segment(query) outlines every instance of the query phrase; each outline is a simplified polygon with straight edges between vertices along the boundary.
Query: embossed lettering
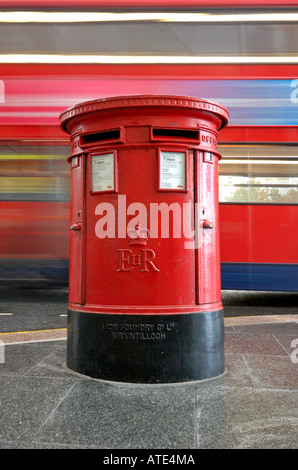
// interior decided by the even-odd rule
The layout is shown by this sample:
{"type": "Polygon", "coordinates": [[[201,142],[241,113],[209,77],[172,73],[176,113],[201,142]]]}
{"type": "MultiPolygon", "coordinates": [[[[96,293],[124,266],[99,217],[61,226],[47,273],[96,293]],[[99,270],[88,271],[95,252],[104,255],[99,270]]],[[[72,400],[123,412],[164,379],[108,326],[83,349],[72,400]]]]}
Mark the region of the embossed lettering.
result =
{"type": "Polygon", "coordinates": [[[110,335],[110,338],[116,340],[152,341],[157,341],[166,339],[173,334],[178,335],[179,333],[178,329],[176,324],[171,322],[169,323],[140,323],[126,322],[122,323],[108,322],[104,322],[102,325],[102,329],[107,331],[105,333],[110,335]]]}
{"type": "Polygon", "coordinates": [[[217,144],[216,139],[210,136],[202,134],[201,138],[203,142],[210,145],[211,146],[216,148],[217,144]]]}
{"type": "Polygon", "coordinates": [[[112,335],[113,339],[119,339],[146,340],[159,340],[164,339],[166,338],[166,334],[162,332],[112,332],[112,335]]]}
{"type": "Polygon", "coordinates": [[[154,271],[160,272],[159,271],[159,269],[154,265],[153,260],[154,258],[155,260],[155,252],[151,249],[143,249],[141,250],[142,254],[142,267],[141,272],[149,272],[148,265],[154,271]]]}
{"type": "Polygon", "coordinates": [[[118,249],[119,255],[119,267],[117,271],[119,272],[120,271],[124,272],[127,271],[131,271],[134,269],[134,265],[130,267],[130,255],[132,254],[132,250],[128,249],[118,249]]]}
{"type": "Polygon", "coordinates": [[[131,272],[135,267],[139,266],[141,267],[140,272],[148,272],[151,270],[159,273],[159,270],[153,262],[155,258],[155,252],[150,249],[141,249],[139,253],[135,253],[130,249],[118,249],[119,257],[119,266],[116,272],[131,272]]]}

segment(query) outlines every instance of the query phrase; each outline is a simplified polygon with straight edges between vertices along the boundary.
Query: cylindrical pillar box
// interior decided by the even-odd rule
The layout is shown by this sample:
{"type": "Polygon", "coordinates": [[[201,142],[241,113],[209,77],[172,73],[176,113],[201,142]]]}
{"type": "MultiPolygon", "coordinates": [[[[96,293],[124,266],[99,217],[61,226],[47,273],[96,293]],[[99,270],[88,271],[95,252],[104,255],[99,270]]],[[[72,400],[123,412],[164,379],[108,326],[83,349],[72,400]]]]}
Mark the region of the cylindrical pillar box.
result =
{"type": "Polygon", "coordinates": [[[218,162],[221,157],[217,151],[218,130],[227,124],[228,112],[223,106],[206,100],[181,96],[135,95],[109,98],[85,102],[63,112],[60,117],[61,128],[70,134],[72,153],[69,159],[71,170],[70,274],[69,289],[67,352],[67,365],[72,370],[99,379],[137,383],[170,383],[214,378],[224,373],[224,340],[220,280],[218,195],[218,162]]]}

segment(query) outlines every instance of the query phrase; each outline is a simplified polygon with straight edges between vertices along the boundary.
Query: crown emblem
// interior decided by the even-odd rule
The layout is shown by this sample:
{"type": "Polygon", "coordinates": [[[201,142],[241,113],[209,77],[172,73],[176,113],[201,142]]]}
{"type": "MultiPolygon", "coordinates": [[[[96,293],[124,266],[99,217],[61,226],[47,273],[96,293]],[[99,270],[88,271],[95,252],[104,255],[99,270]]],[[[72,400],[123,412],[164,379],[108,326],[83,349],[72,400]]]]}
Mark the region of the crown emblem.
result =
{"type": "Polygon", "coordinates": [[[127,234],[128,242],[129,245],[146,245],[149,237],[149,230],[146,228],[140,228],[140,224],[138,223],[137,223],[134,229],[132,229],[128,230],[127,234]]]}

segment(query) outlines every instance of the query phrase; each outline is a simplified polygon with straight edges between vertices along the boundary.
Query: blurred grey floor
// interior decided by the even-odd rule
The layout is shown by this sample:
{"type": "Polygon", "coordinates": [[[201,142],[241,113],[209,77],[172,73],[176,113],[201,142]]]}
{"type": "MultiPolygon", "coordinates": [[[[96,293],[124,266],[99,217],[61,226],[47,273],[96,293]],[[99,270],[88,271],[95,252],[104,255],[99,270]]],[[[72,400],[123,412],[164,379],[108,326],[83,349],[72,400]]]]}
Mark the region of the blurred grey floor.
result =
{"type": "Polygon", "coordinates": [[[68,371],[65,365],[66,350],[65,329],[58,329],[46,332],[5,334],[0,335],[3,362],[0,366],[0,449],[9,449],[174,449],[298,449],[298,350],[298,317],[294,315],[283,316],[225,318],[225,342],[226,376],[208,382],[166,385],[140,385],[106,382],[83,377],[68,371]]]}
{"type": "Polygon", "coordinates": [[[225,317],[236,316],[250,316],[271,315],[298,314],[298,292],[265,291],[235,291],[223,290],[221,294],[225,317]]]}

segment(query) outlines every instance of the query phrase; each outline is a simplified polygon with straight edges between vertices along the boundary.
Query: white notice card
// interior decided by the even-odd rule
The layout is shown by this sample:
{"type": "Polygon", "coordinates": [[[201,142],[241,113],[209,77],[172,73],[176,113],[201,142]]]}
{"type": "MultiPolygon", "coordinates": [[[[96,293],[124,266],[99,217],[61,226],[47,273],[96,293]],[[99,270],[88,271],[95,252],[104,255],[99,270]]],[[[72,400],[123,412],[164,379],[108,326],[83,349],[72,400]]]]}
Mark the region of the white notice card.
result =
{"type": "Polygon", "coordinates": [[[160,151],[160,189],[165,189],[186,190],[186,160],[185,162],[186,155],[184,152],[180,152],[160,151]]]}
{"type": "Polygon", "coordinates": [[[109,154],[96,155],[92,156],[92,191],[112,191],[115,189],[114,178],[114,153],[107,153],[109,154]]]}

